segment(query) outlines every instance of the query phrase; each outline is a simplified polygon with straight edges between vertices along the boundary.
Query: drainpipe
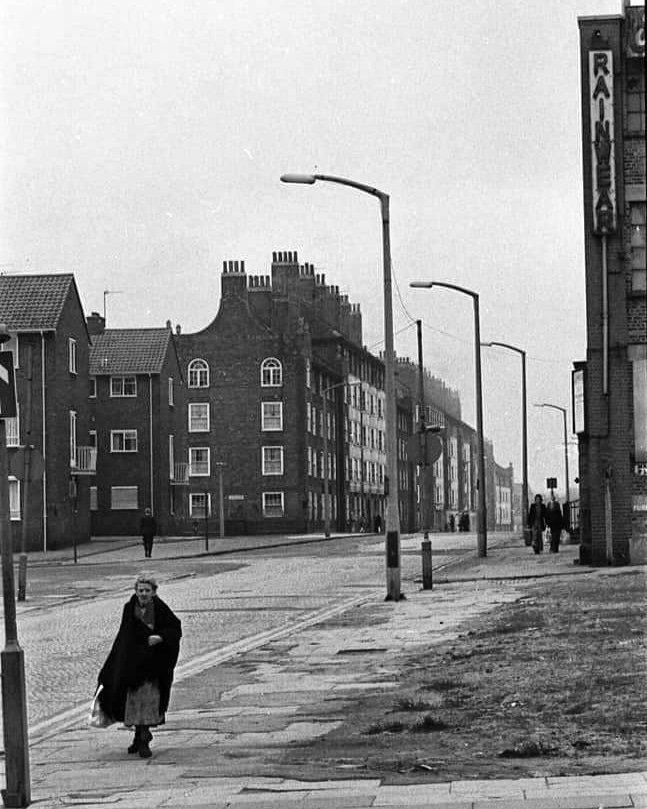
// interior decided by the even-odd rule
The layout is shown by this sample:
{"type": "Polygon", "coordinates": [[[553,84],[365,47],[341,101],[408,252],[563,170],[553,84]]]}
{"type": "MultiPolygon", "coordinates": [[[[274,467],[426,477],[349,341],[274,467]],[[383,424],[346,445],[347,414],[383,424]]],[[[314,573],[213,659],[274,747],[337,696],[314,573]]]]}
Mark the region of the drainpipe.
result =
{"type": "Polygon", "coordinates": [[[603,395],[608,395],[608,366],[609,344],[609,317],[608,294],[608,277],[607,254],[607,239],[606,235],[602,235],[601,239],[602,265],[602,349],[603,353],[602,362],[602,391],[603,395]]]}
{"type": "Polygon", "coordinates": [[[40,331],[41,345],[41,396],[42,418],[42,453],[44,461],[44,468],[42,481],[43,503],[43,551],[47,552],[47,532],[48,528],[47,521],[47,465],[46,440],[47,436],[46,423],[46,373],[45,362],[46,358],[45,343],[45,336],[43,330],[40,331]]]}
{"type": "Polygon", "coordinates": [[[153,514],[155,514],[154,501],[154,481],[153,458],[153,406],[152,397],[153,391],[152,376],[149,372],[149,464],[150,486],[150,507],[153,514]]]}

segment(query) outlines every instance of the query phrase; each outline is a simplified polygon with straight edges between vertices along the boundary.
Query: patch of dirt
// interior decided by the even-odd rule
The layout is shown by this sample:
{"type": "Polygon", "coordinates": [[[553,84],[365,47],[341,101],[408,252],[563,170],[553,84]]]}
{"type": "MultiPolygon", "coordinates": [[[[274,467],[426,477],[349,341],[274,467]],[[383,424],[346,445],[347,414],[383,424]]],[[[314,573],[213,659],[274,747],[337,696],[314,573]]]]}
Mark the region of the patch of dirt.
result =
{"type": "Polygon", "coordinates": [[[647,769],[647,643],[646,586],[643,572],[630,569],[621,572],[549,578],[527,585],[527,597],[502,607],[463,627],[460,638],[388,662],[399,669],[400,690],[370,693],[346,704],[344,724],[323,738],[286,750],[281,765],[305,767],[311,774],[336,772],[347,778],[349,770],[366,777],[382,777],[393,783],[432,782],[471,778],[504,778],[611,773],[647,769]]]}

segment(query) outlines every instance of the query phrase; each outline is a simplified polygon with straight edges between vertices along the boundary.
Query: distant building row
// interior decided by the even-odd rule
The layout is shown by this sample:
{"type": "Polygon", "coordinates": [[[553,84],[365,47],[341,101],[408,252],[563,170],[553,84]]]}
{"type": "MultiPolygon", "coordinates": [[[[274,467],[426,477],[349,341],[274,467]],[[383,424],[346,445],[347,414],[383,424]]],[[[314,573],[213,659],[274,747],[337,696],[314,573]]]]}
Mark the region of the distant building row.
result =
{"type": "MultiPolygon", "coordinates": [[[[22,445],[32,444],[44,459],[44,478],[30,484],[27,514],[29,549],[50,548],[87,540],[90,535],[131,535],[137,532],[142,509],[151,505],[162,534],[203,532],[205,517],[216,532],[222,508],[227,534],[314,531],[323,528],[325,480],[328,473],[332,530],[372,530],[378,516],[383,519],[386,480],[384,362],[363,347],[361,311],[308,264],[300,265],[295,252],[277,252],[267,276],[247,276],[243,262],[223,263],[220,309],[214,319],[203,331],[184,335],[180,328],[108,329],[98,313],[84,317],[73,275],[0,276],[0,317],[12,335],[19,404],[19,417],[7,421],[10,462],[22,445]]],[[[466,511],[473,527],[476,501],[476,434],[461,420],[460,398],[441,381],[425,373],[426,422],[442,425],[443,450],[426,479],[424,499],[433,529],[442,530],[466,511]]],[[[419,526],[419,473],[408,442],[419,426],[418,369],[408,360],[400,359],[396,367],[398,460],[401,522],[404,532],[419,526]]],[[[491,444],[486,452],[489,528],[512,527],[513,470],[496,465],[491,444]]],[[[18,546],[24,510],[24,486],[16,473],[10,477],[10,505],[14,545],[18,546]]]]}

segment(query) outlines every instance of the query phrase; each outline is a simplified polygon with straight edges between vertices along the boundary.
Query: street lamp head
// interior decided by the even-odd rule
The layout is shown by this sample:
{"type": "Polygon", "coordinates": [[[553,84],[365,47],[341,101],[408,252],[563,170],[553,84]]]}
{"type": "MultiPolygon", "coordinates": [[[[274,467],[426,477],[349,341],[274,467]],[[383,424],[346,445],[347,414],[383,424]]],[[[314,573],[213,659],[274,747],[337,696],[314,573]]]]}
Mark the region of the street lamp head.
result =
{"type": "Polygon", "coordinates": [[[287,183],[306,184],[314,184],[316,180],[315,175],[297,174],[285,174],[280,177],[281,182],[287,183]]]}
{"type": "Polygon", "coordinates": [[[408,285],[413,288],[430,288],[434,285],[434,281],[413,281],[408,285]]]}

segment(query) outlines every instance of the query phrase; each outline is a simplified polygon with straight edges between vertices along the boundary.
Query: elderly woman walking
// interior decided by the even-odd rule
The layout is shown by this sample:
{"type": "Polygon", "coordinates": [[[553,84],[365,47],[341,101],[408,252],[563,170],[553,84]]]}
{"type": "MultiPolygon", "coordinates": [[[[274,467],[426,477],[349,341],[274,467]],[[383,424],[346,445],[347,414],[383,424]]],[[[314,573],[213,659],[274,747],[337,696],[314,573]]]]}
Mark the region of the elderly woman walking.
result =
{"type": "Polygon", "coordinates": [[[109,654],[98,676],[98,684],[104,686],[99,695],[100,708],[111,718],[135,729],[134,739],[128,750],[129,755],[138,753],[141,758],[150,758],[151,728],[164,723],[169,701],[174,669],[178,658],[181,634],[181,622],[164,601],[156,595],[158,585],[154,575],[143,571],[136,577],[135,593],[124,606],[120,627],[109,654]]]}

